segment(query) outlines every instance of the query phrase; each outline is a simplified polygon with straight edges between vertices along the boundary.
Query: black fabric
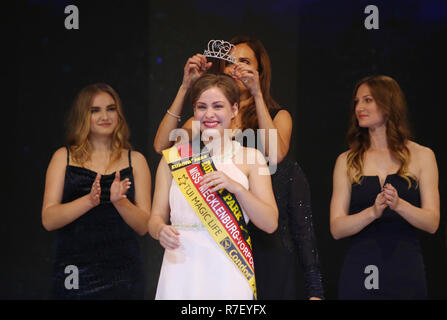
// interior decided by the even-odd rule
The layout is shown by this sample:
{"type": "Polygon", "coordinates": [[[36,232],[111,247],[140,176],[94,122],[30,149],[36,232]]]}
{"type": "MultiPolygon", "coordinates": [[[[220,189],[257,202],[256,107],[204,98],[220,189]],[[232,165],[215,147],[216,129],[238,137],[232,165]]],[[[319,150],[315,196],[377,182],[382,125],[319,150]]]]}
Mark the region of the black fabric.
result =
{"type": "MultiPolygon", "coordinates": [[[[142,271],[142,261],[136,233],[128,226],[110,201],[110,188],[116,173],[101,176],[101,203],[71,223],[56,231],[56,241],[53,280],[53,298],[58,299],[142,299],[144,294],[144,279],[142,271]],[[79,289],[66,289],[65,280],[71,273],[65,273],[66,266],[75,265],[79,272],[79,289]]],[[[89,193],[96,176],[96,172],[80,167],[69,165],[67,161],[64,190],[62,203],[71,202],[89,193]]],[[[132,183],[126,195],[129,200],[134,203],[134,182],[129,152],[129,167],[120,171],[121,180],[129,178],[132,183]]]]}
{"type": "MultiPolygon", "coordinates": [[[[320,265],[312,218],[311,196],[307,178],[297,162],[286,157],[282,162],[277,165],[276,172],[271,176],[273,189],[279,212],[278,229],[272,234],[265,233],[251,223],[247,224],[253,243],[253,253],[255,265],[255,272],[259,299],[299,299],[313,297],[324,298],[324,294],[320,271],[320,265]],[[302,284],[304,275],[304,287],[302,284]]],[[[275,109],[270,112],[272,120],[281,109],[275,109]]],[[[262,153],[262,145],[257,147],[262,153]]]]}
{"type": "MultiPolygon", "coordinates": [[[[426,299],[427,295],[424,266],[418,234],[418,229],[412,226],[396,212],[386,207],[381,217],[370,224],[350,239],[339,281],[339,299],[426,299]],[[366,279],[372,272],[364,269],[371,264],[377,268],[378,282],[378,288],[367,289],[365,282],[372,283],[371,279],[366,279]]],[[[353,184],[349,214],[355,214],[373,205],[377,196],[382,187],[377,176],[364,176],[361,184],[353,184]]],[[[410,189],[406,180],[395,173],[387,176],[385,183],[390,183],[398,191],[399,197],[420,208],[420,196],[416,181],[412,180],[412,185],[410,189]]]]}
{"type": "Polygon", "coordinates": [[[278,229],[272,234],[265,233],[249,222],[248,227],[252,239],[258,294],[259,299],[296,299],[314,297],[325,298],[321,279],[319,258],[312,220],[312,211],[309,186],[305,175],[297,163],[285,158],[278,166],[276,173],[272,175],[272,184],[279,212],[278,229]],[[300,284],[304,275],[304,292],[300,292],[303,288],[300,284]]]}

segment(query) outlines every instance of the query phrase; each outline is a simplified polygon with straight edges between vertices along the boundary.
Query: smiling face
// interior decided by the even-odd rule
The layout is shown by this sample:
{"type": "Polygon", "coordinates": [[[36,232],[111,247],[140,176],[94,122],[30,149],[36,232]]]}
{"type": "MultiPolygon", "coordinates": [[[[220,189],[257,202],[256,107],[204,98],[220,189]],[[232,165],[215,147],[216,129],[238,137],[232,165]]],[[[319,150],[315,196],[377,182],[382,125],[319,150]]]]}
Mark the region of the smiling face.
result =
{"type": "Polygon", "coordinates": [[[384,113],[381,109],[377,104],[376,101],[372,95],[370,89],[366,83],[360,85],[357,91],[355,99],[355,114],[358,121],[359,127],[374,129],[385,125],[386,121],[386,117],[384,113]]]}
{"type": "Polygon", "coordinates": [[[215,86],[203,91],[194,106],[194,114],[195,120],[200,121],[200,128],[202,132],[206,130],[217,130],[222,138],[223,137],[224,129],[230,129],[232,119],[236,116],[238,109],[237,103],[232,105],[220,88],[215,86]]]}
{"type": "Polygon", "coordinates": [[[114,100],[109,94],[104,92],[99,92],[94,98],[91,105],[90,110],[91,114],[90,121],[90,135],[97,136],[108,136],[112,134],[118,124],[119,118],[118,112],[116,104],[114,100]]]}

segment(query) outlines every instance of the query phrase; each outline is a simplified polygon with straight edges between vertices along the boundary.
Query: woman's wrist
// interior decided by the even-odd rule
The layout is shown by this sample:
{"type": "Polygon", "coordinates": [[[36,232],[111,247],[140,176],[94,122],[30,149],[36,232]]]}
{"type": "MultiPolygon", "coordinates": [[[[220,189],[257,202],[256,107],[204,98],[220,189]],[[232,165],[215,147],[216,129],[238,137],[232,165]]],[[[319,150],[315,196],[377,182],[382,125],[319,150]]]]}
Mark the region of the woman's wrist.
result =
{"type": "Polygon", "coordinates": [[[255,102],[260,101],[264,102],[262,101],[264,101],[262,91],[258,90],[256,92],[252,94],[253,98],[254,98],[255,102]]]}
{"type": "Polygon", "coordinates": [[[126,199],[128,202],[128,199],[126,198],[118,198],[120,199],[111,200],[112,204],[114,205],[117,210],[118,210],[118,209],[123,207],[124,204],[125,206],[126,199]]]}
{"type": "Polygon", "coordinates": [[[189,87],[184,83],[182,83],[179,88],[178,93],[181,94],[186,95],[189,89],[189,87]]]}
{"type": "Polygon", "coordinates": [[[160,234],[162,230],[166,225],[166,224],[162,222],[161,224],[160,222],[156,230],[156,239],[159,240],[160,240],[160,234]]]}
{"type": "Polygon", "coordinates": [[[369,214],[367,216],[369,221],[367,222],[370,223],[375,220],[379,218],[381,215],[380,209],[378,208],[374,205],[373,204],[370,208],[369,214]]]}
{"type": "Polygon", "coordinates": [[[84,204],[86,211],[88,211],[92,209],[97,206],[97,204],[92,198],[90,194],[88,194],[80,198],[84,201],[82,203],[84,204]]]}
{"type": "Polygon", "coordinates": [[[232,193],[237,197],[243,196],[243,193],[247,191],[247,189],[246,189],[240,184],[236,182],[237,184],[237,185],[233,191],[232,193]]]}

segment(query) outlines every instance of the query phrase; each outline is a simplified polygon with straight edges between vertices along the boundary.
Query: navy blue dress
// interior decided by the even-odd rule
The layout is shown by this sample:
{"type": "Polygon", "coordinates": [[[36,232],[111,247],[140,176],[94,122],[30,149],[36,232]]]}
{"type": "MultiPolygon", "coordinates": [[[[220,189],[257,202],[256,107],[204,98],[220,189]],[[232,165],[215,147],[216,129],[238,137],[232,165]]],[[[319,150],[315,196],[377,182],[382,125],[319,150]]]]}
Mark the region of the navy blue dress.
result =
{"type": "MultiPolygon", "coordinates": [[[[142,261],[136,233],[126,223],[110,201],[110,188],[116,173],[101,176],[101,203],[71,223],[56,231],[56,240],[54,268],[52,280],[53,294],[53,299],[142,299],[144,294],[144,279],[142,271],[142,261]],[[75,266],[79,272],[78,289],[72,287],[74,282],[69,283],[70,277],[74,275],[73,270],[66,266],[75,266]]],[[[62,203],[70,202],[89,193],[97,173],[85,168],[69,165],[68,154],[62,203]]],[[[129,167],[120,171],[121,180],[129,178],[132,183],[127,193],[127,198],[134,203],[134,182],[129,149],[129,167]]]]}
{"type": "MultiPolygon", "coordinates": [[[[356,235],[351,236],[339,281],[339,299],[427,299],[424,264],[417,229],[411,225],[393,210],[386,208],[381,217],[367,226],[356,235]],[[376,272],[366,269],[370,265],[377,267],[376,272]],[[374,282],[372,277],[378,274],[376,286],[371,286],[374,282]]],[[[349,214],[355,214],[373,205],[378,194],[382,188],[378,176],[364,176],[361,184],[353,184],[349,214]]],[[[416,181],[412,180],[412,184],[410,190],[406,180],[396,174],[387,175],[385,183],[390,183],[397,191],[400,197],[415,206],[420,207],[420,194],[416,181]]]]}

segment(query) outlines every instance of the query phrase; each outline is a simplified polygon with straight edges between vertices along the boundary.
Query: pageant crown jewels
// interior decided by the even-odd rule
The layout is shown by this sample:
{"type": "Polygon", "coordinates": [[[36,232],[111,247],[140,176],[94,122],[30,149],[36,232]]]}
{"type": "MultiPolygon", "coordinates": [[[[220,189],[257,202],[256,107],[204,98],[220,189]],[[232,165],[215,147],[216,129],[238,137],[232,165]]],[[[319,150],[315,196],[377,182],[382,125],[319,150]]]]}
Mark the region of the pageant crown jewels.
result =
{"type": "Polygon", "coordinates": [[[235,47],[234,45],[226,41],[222,40],[210,40],[208,43],[208,49],[204,51],[204,56],[214,58],[222,59],[228,61],[232,63],[235,63],[235,57],[231,54],[229,54],[231,50],[235,47]]]}

